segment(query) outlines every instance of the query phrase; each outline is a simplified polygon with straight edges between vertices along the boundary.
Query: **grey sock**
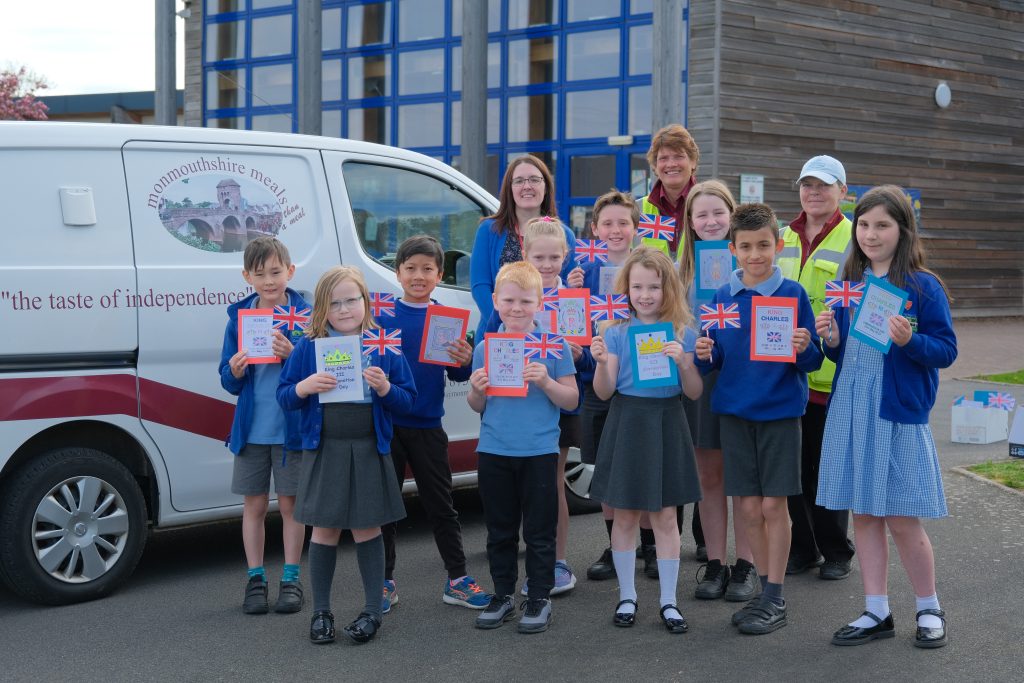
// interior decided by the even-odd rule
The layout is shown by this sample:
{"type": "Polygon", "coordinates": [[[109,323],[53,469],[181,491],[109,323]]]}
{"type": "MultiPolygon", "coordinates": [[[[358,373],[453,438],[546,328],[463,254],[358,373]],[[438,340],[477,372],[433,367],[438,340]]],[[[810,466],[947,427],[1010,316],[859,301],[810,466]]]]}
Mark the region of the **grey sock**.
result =
{"type": "Polygon", "coordinates": [[[382,536],[379,535],[370,540],[355,544],[357,560],[364,587],[365,601],[364,611],[374,615],[380,620],[382,616],[381,598],[385,567],[384,545],[382,536]]]}
{"type": "Polygon", "coordinates": [[[764,589],[763,598],[770,601],[780,607],[785,605],[785,601],[783,598],[783,584],[767,582],[764,589]]]}
{"type": "Polygon", "coordinates": [[[768,576],[766,575],[759,575],[760,584],[761,584],[762,591],[764,591],[767,585],[768,581],[768,576]]]}
{"type": "Polygon", "coordinates": [[[337,559],[337,546],[320,544],[311,541],[308,554],[310,579],[312,590],[314,611],[330,611],[331,588],[337,559]]]}

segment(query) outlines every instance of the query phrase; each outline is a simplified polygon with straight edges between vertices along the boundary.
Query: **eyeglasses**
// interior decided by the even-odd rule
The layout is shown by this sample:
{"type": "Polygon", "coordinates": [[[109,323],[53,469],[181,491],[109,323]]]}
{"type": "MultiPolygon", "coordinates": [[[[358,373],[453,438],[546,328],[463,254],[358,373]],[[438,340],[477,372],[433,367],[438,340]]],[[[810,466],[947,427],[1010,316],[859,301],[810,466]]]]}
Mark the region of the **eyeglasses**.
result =
{"type": "Polygon", "coordinates": [[[341,300],[331,301],[329,307],[331,313],[338,313],[345,309],[351,310],[359,308],[363,299],[364,298],[360,296],[341,300]]]}
{"type": "Polygon", "coordinates": [[[512,179],[511,184],[514,187],[520,187],[527,183],[531,186],[536,187],[541,185],[544,183],[544,179],[539,176],[532,176],[530,177],[521,177],[512,179]]]}

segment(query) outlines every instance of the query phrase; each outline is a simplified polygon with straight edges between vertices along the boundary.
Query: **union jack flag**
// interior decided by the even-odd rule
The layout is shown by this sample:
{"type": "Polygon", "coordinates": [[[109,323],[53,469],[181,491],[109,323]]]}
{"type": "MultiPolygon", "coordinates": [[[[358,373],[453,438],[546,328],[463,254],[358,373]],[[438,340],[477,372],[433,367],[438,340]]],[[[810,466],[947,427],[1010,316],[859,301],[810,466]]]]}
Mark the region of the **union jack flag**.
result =
{"type": "Polygon", "coordinates": [[[607,244],[605,241],[576,239],[575,246],[575,259],[577,263],[601,261],[602,263],[607,262],[608,256],[607,244]]]}
{"type": "Polygon", "coordinates": [[[558,311],[558,287],[546,288],[543,291],[543,310],[548,311],[558,311]]]}
{"type": "Polygon", "coordinates": [[[1011,411],[1015,406],[1015,399],[1011,394],[1003,392],[988,392],[987,401],[986,405],[989,407],[996,407],[1006,411],[1011,411]]]}
{"type": "Polygon", "coordinates": [[[674,218],[662,216],[655,214],[641,214],[640,220],[638,224],[637,233],[640,237],[659,239],[667,241],[673,241],[675,237],[676,222],[674,218]]]}
{"type": "Polygon", "coordinates": [[[541,333],[529,333],[525,335],[524,350],[524,357],[544,359],[550,358],[555,359],[561,359],[563,350],[563,340],[560,335],[541,333]]]}
{"type": "Polygon", "coordinates": [[[385,316],[396,317],[395,304],[395,297],[394,293],[370,292],[370,306],[373,317],[378,318],[385,316]]]}
{"type": "Polygon", "coordinates": [[[865,289],[865,283],[861,282],[837,281],[825,281],[825,306],[832,308],[839,307],[850,307],[860,303],[865,289]]]}
{"type": "Polygon", "coordinates": [[[626,294],[613,294],[609,295],[592,295],[590,299],[591,319],[594,322],[605,320],[626,319],[630,317],[628,298],[626,294]]]}
{"type": "Polygon", "coordinates": [[[702,331],[713,329],[740,328],[740,314],[738,310],[738,304],[734,303],[728,306],[721,304],[717,304],[714,306],[703,304],[700,307],[701,327],[702,331]]]}
{"type": "Polygon", "coordinates": [[[781,333],[774,331],[769,331],[767,334],[767,342],[778,343],[782,342],[782,337],[781,333]]]}
{"type": "Polygon", "coordinates": [[[363,355],[370,355],[375,353],[379,356],[383,356],[386,352],[390,352],[400,356],[401,352],[401,328],[397,328],[389,330],[384,329],[368,330],[362,332],[362,350],[363,355]]]}
{"type": "Polygon", "coordinates": [[[308,324],[310,313],[310,308],[306,307],[299,309],[293,306],[275,306],[273,310],[273,329],[286,330],[290,331],[297,330],[305,330],[308,324]]]}

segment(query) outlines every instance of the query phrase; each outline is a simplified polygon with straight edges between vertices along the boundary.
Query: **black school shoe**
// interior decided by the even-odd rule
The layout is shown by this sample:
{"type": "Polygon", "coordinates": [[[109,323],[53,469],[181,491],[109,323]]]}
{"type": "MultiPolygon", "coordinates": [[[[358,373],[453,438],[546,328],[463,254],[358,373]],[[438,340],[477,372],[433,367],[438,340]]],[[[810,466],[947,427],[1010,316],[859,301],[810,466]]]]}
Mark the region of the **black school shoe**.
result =
{"type": "MultiPolygon", "coordinates": [[[[705,600],[721,599],[725,594],[731,577],[731,571],[729,565],[723,565],[720,561],[716,560],[702,565],[703,573],[695,590],[695,598],[705,600]]],[[[700,568],[697,575],[700,576],[700,568]]]]}
{"type": "Polygon", "coordinates": [[[659,579],[659,571],[657,561],[657,553],[655,545],[641,545],[641,554],[644,564],[643,574],[647,577],[653,579],[659,579]]]}
{"type": "Polygon", "coordinates": [[[821,566],[819,570],[819,578],[825,580],[842,580],[848,578],[851,572],[851,562],[848,560],[844,561],[825,561],[821,566]]]}
{"type": "Polygon", "coordinates": [[[751,599],[759,594],[760,584],[754,565],[741,558],[731,567],[731,577],[725,592],[725,600],[729,602],[743,602],[751,599]]]}
{"type": "Polygon", "coordinates": [[[311,620],[309,639],[315,644],[324,644],[334,642],[335,638],[335,631],[334,616],[332,612],[328,611],[316,611],[311,620]]]}
{"type": "Polygon", "coordinates": [[[830,643],[839,646],[855,646],[864,644],[873,640],[891,638],[895,636],[894,622],[891,613],[884,620],[870,612],[866,611],[861,614],[875,621],[875,625],[868,627],[858,627],[846,625],[835,632],[830,643]]]}
{"type": "Polygon", "coordinates": [[[301,611],[304,603],[303,589],[301,583],[297,581],[281,581],[279,589],[279,594],[273,611],[279,613],[295,613],[301,611]]]}
{"type": "Polygon", "coordinates": [[[262,577],[258,575],[250,577],[246,586],[242,610],[246,614],[265,614],[269,612],[268,595],[268,588],[266,580],[262,577]]]}
{"type": "Polygon", "coordinates": [[[923,615],[931,615],[939,617],[942,623],[940,627],[917,627],[914,645],[920,648],[931,649],[943,647],[948,644],[946,629],[945,612],[940,609],[926,609],[917,612],[916,617],[919,618],[923,615]]]}
{"type": "Polygon", "coordinates": [[[373,639],[375,635],[381,626],[381,619],[376,615],[366,612],[361,612],[358,617],[343,629],[343,632],[354,642],[358,644],[366,643],[373,639]]]}
{"type": "Polygon", "coordinates": [[[616,572],[612,556],[610,546],[604,550],[599,558],[588,568],[586,573],[588,580],[593,580],[598,581],[611,579],[616,577],[616,572]]]}
{"type": "Polygon", "coordinates": [[[824,562],[824,558],[819,555],[813,559],[805,559],[794,557],[790,557],[787,563],[785,575],[793,575],[801,574],[812,568],[821,566],[824,562]]]}
{"type": "Polygon", "coordinates": [[[781,606],[762,596],[757,605],[750,610],[745,618],[739,623],[738,628],[741,633],[752,635],[761,635],[771,633],[786,625],[786,605],[781,606]]]}

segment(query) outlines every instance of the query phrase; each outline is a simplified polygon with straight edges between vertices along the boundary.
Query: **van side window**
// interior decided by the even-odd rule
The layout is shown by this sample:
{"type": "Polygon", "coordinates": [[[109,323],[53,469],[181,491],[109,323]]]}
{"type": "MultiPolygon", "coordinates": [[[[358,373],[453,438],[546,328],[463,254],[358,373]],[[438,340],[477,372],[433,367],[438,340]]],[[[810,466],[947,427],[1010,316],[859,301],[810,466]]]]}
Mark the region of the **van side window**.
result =
{"type": "Polygon", "coordinates": [[[362,247],[372,258],[392,269],[398,245],[410,235],[425,233],[438,238],[445,252],[444,284],[469,289],[469,261],[477,228],[482,217],[489,214],[484,208],[449,184],[434,177],[406,169],[358,162],[347,162],[341,168],[352,211],[356,232],[362,247]]]}

